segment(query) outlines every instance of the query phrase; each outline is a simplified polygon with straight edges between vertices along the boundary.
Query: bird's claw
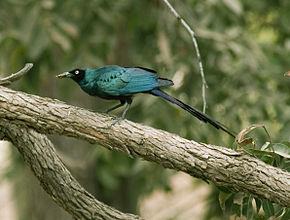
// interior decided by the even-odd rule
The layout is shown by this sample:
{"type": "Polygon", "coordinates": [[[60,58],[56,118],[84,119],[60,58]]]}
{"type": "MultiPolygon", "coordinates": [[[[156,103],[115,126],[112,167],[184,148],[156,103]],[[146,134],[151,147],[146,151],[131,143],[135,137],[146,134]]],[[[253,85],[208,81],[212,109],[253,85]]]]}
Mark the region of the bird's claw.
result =
{"type": "Polygon", "coordinates": [[[113,126],[118,123],[124,119],[123,117],[120,117],[116,119],[111,125],[112,126],[113,126]]]}

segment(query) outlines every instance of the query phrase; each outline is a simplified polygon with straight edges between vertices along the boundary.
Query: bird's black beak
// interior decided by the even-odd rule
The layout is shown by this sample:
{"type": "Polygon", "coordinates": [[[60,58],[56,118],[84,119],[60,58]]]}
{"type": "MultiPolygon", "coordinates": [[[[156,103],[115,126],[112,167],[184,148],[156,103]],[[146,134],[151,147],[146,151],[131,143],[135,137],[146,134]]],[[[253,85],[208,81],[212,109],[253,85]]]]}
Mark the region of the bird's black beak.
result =
{"type": "Polygon", "coordinates": [[[63,72],[65,73],[62,73],[56,76],[58,78],[71,78],[72,76],[72,74],[68,72],[63,72]]]}

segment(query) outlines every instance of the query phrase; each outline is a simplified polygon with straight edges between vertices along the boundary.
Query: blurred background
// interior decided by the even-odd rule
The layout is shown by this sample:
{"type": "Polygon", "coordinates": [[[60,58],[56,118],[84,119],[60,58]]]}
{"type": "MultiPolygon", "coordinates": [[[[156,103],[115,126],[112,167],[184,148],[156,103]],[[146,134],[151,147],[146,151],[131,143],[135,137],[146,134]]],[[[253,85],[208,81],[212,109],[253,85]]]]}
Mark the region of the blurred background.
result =
{"type": "MultiPolygon", "coordinates": [[[[87,96],[76,84],[69,80],[57,80],[54,75],[79,67],[95,68],[103,65],[112,64],[127,66],[142,66],[156,70],[161,77],[173,79],[175,85],[165,91],[197,108],[202,109],[201,84],[200,71],[191,38],[165,5],[162,0],[128,0],[110,1],[102,0],[72,1],[50,0],[0,0],[0,78],[22,68],[26,62],[34,63],[33,69],[20,80],[14,83],[11,88],[28,93],[59,99],[67,103],[96,111],[102,111],[118,103],[87,96]]],[[[208,87],[206,94],[208,106],[206,113],[234,130],[239,131],[250,124],[259,123],[265,125],[274,142],[290,141],[290,79],[283,76],[290,68],[290,0],[267,1],[233,0],[185,0],[183,1],[172,1],[175,8],[196,32],[208,87]]],[[[148,219],[223,219],[218,203],[218,199],[215,187],[188,176],[139,159],[132,159],[120,153],[112,152],[101,147],[71,138],[56,136],[50,136],[59,154],[72,173],[83,186],[99,200],[122,211],[139,214],[148,219]]],[[[72,219],[69,215],[56,205],[41,188],[37,180],[32,174],[15,148],[1,141],[0,192],[0,219],[27,220],[72,219]]],[[[234,140],[226,134],[200,122],[184,111],[156,97],[141,94],[135,97],[132,107],[127,115],[127,119],[178,134],[185,138],[223,146],[231,146],[234,140]]],[[[268,141],[266,135],[261,132],[254,135],[256,140],[262,142],[268,141]]],[[[121,114],[122,109],[112,113],[117,115],[121,114]]]]}

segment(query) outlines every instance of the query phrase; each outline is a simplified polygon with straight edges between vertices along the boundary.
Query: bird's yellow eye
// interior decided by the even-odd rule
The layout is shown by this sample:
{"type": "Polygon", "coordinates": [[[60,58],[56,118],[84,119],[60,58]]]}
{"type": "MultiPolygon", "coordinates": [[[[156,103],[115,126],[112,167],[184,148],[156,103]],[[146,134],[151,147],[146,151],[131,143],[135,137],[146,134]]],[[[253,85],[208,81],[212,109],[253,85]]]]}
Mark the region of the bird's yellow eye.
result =
{"type": "Polygon", "coordinates": [[[75,72],[76,75],[80,73],[79,72],[77,69],[75,72]]]}

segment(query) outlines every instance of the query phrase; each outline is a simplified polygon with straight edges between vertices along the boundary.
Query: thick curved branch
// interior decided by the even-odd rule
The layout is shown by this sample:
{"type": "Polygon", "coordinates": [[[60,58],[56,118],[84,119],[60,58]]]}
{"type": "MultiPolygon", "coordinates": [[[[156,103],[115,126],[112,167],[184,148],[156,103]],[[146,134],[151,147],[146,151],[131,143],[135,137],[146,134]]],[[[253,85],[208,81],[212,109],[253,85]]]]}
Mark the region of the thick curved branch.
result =
{"type": "Polygon", "coordinates": [[[267,199],[283,206],[290,207],[290,174],[277,168],[270,166],[255,158],[234,151],[228,148],[199,143],[185,139],[170,133],[124,120],[112,127],[112,117],[87,111],[81,108],[70,106],[60,101],[27,94],[0,87],[0,118],[4,118],[13,124],[31,127],[41,133],[66,135],[89,141],[91,143],[96,143],[111,150],[122,152],[133,157],[141,157],[146,160],[156,162],[165,167],[183,171],[195,177],[210,181],[217,185],[252,194],[255,196],[267,199]]]}
{"type": "Polygon", "coordinates": [[[98,201],[79,184],[64,165],[58,156],[51,142],[45,135],[37,133],[34,129],[28,128],[22,125],[11,124],[9,120],[1,119],[0,124],[0,138],[10,141],[16,146],[23,157],[32,170],[34,174],[38,179],[43,188],[52,198],[55,202],[67,211],[76,219],[114,219],[118,220],[122,219],[127,220],[131,220],[142,219],[139,217],[134,215],[121,213],[121,212],[98,201]]]}

